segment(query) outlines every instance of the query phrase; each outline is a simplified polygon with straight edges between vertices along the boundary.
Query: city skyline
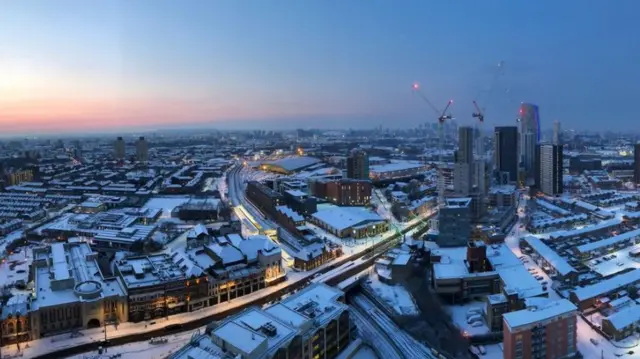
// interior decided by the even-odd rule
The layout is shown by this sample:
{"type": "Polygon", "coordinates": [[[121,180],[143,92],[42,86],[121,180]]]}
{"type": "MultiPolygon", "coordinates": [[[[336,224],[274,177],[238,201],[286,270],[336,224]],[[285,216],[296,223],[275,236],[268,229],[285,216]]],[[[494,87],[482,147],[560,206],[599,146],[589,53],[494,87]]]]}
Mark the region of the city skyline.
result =
{"type": "Polygon", "coordinates": [[[542,129],[549,129],[556,119],[566,128],[623,130],[626,119],[634,116],[632,94],[638,90],[640,72],[628,60],[640,54],[640,48],[631,45],[639,26],[631,18],[640,5],[631,1],[617,1],[615,9],[603,2],[584,6],[578,1],[527,3],[457,4],[408,1],[404,5],[324,2],[271,1],[267,3],[191,1],[188,6],[167,1],[95,1],[90,5],[75,1],[8,2],[0,18],[0,123],[5,134],[129,131],[182,127],[242,128],[351,127],[410,127],[436,121],[433,112],[411,93],[411,84],[417,80],[430,100],[439,107],[454,98],[452,112],[460,125],[472,125],[472,99],[487,109],[486,126],[514,125],[520,101],[539,105],[542,129]],[[490,85],[499,61],[505,61],[505,69],[490,97],[485,92],[490,85]]]}

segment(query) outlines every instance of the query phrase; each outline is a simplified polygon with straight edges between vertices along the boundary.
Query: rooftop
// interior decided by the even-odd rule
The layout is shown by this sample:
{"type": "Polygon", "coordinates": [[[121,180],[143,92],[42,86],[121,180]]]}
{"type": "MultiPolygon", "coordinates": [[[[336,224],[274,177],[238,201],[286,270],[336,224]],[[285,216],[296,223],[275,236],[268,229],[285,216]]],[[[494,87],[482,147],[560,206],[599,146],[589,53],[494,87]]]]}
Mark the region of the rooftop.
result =
{"type": "Polygon", "coordinates": [[[565,299],[554,301],[550,301],[545,304],[538,306],[534,306],[526,309],[503,314],[504,321],[508,326],[512,330],[517,328],[534,324],[555,318],[555,317],[577,312],[577,307],[565,299]]]}

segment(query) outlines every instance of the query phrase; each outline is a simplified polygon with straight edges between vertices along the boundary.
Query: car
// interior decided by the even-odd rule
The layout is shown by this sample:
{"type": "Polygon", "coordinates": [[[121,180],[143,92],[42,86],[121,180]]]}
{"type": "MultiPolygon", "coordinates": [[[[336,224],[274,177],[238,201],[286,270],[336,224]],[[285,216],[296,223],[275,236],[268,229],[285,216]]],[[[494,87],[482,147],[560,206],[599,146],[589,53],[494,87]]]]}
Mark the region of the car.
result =
{"type": "Polygon", "coordinates": [[[479,327],[483,325],[484,324],[480,321],[476,321],[474,322],[473,322],[470,324],[472,328],[473,327],[479,327]]]}
{"type": "Polygon", "coordinates": [[[541,281],[544,279],[542,276],[538,275],[534,277],[536,280],[541,281]]]}

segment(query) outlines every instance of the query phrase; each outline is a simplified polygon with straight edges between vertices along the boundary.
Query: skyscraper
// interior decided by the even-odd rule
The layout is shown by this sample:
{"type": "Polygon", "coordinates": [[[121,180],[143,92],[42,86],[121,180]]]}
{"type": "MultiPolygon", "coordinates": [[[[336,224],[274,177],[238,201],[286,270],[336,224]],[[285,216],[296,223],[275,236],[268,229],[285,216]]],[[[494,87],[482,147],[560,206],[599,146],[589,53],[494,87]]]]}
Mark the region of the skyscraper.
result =
{"type": "Polygon", "coordinates": [[[548,144],[537,145],[537,155],[535,161],[536,165],[535,174],[535,184],[537,189],[550,196],[555,196],[563,193],[563,147],[558,145],[548,144]]]}
{"type": "Polygon", "coordinates": [[[119,160],[124,159],[125,155],[125,143],[122,137],[118,137],[114,144],[114,158],[119,160]]]}
{"type": "Polygon", "coordinates": [[[454,177],[454,190],[457,195],[468,196],[472,190],[473,184],[473,164],[474,129],[471,127],[463,126],[458,128],[459,140],[458,149],[455,154],[454,177]]]}
{"type": "Polygon", "coordinates": [[[634,177],[635,183],[640,183],[640,143],[636,143],[634,146],[634,177]]]}
{"type": "Polygon", "coordinates": [[[517,153],[518,143],[518,128],[514,126],[495,127],[495,142],[494,140],[495,149],[494,153],[496,170],[500,173],[501,172],[508,173],[509,178],[508,182],[516,182],[518,178],[517,174],[518,170],[518,157],[517,153]]]}
{"type": "Polygon", "coordinates": [[[362,180],[369,180],[369,161],[368,154],[364,151],[357,149],[353,149],[350,153],[347,159],[347,178],[357,179],[362,180]]]}
{"type": "Polygon", "coordinates": [[[147,162],[148,160],[148,144],[145,138],[141,136],[136,143],[136,160],[139,162],[147,162]]]}
{"type": "Polygon", "coordinates": [[[553,131],[553,135],[552,144],[556,145],[560,145],[562,141],[561,134],[561,129],[560,122],[556,120],[557,121],[554,121],[553,131]]]}
{"type": "Polygon", "coordinates": [[[536,147],[539,143],[540,139],[540,129],[539,110],[538,106],[533,104],[523,103],[520,108],[520,121],[521,125],[520,140],[520,158],[522,166],[526,173],[528,179],[534,176],[535,157],[536,153],[536,147]]]}

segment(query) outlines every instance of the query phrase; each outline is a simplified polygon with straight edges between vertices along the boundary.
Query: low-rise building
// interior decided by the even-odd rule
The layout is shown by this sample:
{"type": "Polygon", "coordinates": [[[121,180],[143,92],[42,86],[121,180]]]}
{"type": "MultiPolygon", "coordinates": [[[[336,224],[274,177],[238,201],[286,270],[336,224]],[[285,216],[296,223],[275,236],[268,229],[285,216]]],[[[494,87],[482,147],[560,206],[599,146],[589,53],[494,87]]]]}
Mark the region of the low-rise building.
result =
{"type": "Polygon", "coordinates": [[[207,333],[195,338],[192,342],[198,342],[197,346],[187,345],[170,356],[171,359],[187,359],[203,355],[209,358],[242,358],[261,359],[276,358],[280,359],[293,358],[322,358],[329,359],[336,358],[340,352],[348,346],[351,341],[351,324],[348,307],[344,302],[344,293],[324,284],[314,284],[280,302],[265,309],[250,308],[225,319],[207,333]]]}
{"type": "Polygon", "coordinates": [[[319,180],[312,182],[310,188],[313,195],[339,206],[364,206],[369,204],[371,200],[372,186],[371,182],[368,180],[344,179],[338,180],[319,180]]]}
{"type": "Polygon", "coordinates": [[[99,327],[106,321],[128,322],[128,304],[126,290],[118,278],[104,278],[97,261],[97,255],[86,242],[71,242],[69,243],[55,243],[50,246],[33,248],[34,293],[30,301],[30,313],[32,338],[36,339],[53,334],[77,329],[99,327]]]}
{"type": "Polygon", "coordinates": [[[358,207],[340,207],[335,206],[320,210],[311,216],[310,221],[329,232],[340,238],[361,238],[373,236],[383,233],[389,230],[389,225],[387,221],[374,212],[366,208],[358,207]]]}

